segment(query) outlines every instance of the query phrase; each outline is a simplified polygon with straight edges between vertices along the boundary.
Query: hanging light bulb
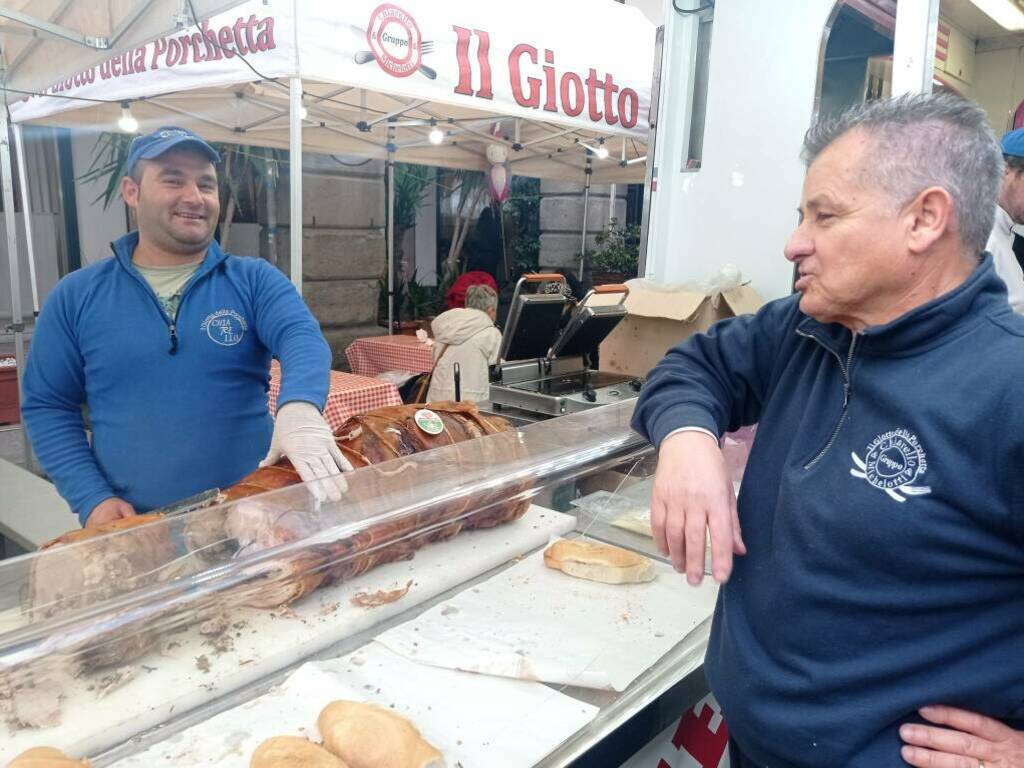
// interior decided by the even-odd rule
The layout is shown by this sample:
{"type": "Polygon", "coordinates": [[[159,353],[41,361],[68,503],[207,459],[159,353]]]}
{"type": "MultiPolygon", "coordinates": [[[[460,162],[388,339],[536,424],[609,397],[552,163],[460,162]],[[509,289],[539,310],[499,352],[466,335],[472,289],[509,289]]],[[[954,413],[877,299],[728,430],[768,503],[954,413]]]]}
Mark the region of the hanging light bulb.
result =
{"type": "Polygon", "coordinates": [[[121,116],[117,124],[120,130],[126,133],[136,133],[139,129],[139,124],[132,114],[128,102],[123,102],[121,110],[121,116]]]}
{"type": "Polygon", "coordinates": [[[435,145],[439,145],[445,140],[444,132],[435,125],[428,134],[428,140],[435,145]]]}
{"type": "Polygon", "coordinates": [[[595,155],[600,159],[607,159],[609,156],[609,152],[607,148],[601,145],[596,149],[595,155]]]}

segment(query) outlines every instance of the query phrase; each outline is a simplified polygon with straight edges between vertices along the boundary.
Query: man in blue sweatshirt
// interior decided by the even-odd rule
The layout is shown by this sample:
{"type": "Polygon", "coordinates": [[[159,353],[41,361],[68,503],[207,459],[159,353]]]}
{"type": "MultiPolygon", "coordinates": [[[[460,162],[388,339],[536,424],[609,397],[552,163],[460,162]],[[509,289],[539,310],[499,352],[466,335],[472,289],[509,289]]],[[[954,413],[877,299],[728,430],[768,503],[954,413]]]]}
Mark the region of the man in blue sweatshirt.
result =
{"type": "Polygon", "coordinates": [[[23,417],[40,463],[84,525],[93,526],[162,506],[207,489],[230,485],[262,465],[287,457],[320,497],[340,498],[342,484],[335,476],[351,467],[338,450],[321,412],[329,385],[330,352],[317,323],[290,282],[265,260],[227,255],[212,238],[220,215],[215,150],[195,133],[176,127],[165,127],[132,142],[120,192],[136,217],[138,229],[112,244],[114,255],[62,278],[46,301],[34,332],[24,380],[23,417]],[[281,361],[282,381],[276,422],[268,413],[267,392],[271,357],[281,361]],[[88,405],[93,440],[88,444],[81,406],[88,405]]]}
{"type": "Polygon", "coordinates": [[[758,314],[725,321],[675,347],[651,373],[637,405],[634,423],[661,451],[651,507],[656,544],[693,585],[703,579],[706,530],[710,532],[713,575],[721,587],[706,660],[706,675],[731,731],[733,766],[1000,768],[1024,765],[1024,466],[1024,318],[1014,315],[985,247],[1003,162],[985,115],[976,105],[950,96],[916,96],[861,105],[808,131],[804,152],[808,165],[798,223],[784,251],[797,268],[796,296],[768,303],[758,314]],[[737,502],[718,444],[720,434],[760,423],[737,502]]]}

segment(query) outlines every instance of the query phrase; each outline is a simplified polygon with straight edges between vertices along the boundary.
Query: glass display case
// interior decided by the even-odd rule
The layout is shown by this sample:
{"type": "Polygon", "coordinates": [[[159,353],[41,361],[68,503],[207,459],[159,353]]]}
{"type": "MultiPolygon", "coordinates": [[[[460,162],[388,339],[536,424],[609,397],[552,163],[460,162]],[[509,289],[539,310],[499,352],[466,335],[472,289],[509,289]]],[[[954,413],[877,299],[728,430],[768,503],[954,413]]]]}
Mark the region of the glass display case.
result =
{"type": "Polygon", "coordinates": [[[702,664],[717,587],[709,581],[694,590],[657,555],[649,535],[648,503],[654,471],[653,450],[629,426],[632,401],[536,424],[367,467],[345,476],[346,491],[341,502],[318,502],[308,486],[298,485],[95,537],[80,537],[0,565],[0,766],[30,747],[51,746],[100,766],[249,766],[254,749],[267,738],[286,734],[321,740],[325,707],[334,700],[371,703],[406,718],[441,753],[447,766],[569,766],[702,664]],[[581,579],[545,566],[544,550],[553,539],[582,537],[621,546],[652,558],[653,580],[616,585],[581,579]]]}

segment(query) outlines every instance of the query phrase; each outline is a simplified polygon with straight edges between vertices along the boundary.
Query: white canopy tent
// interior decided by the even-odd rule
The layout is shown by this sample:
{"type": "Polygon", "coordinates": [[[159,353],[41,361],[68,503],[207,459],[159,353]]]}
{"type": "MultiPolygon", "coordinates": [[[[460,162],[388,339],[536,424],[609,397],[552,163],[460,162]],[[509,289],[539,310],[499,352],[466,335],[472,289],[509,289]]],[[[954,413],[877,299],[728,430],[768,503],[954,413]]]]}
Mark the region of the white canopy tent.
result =
{"type": "Polygon", "coordinates": [[[621,137],[627,139],[626,160],[640,156],[639,143],[646,140],[655,29],[637,9],[610,3],[598,12],[589,0],[525,0],[511,13],[507,6],[470,0],[408,0],[400,6],[373,0],[251,0],[203,23],[122,52],[97,65],[64,72],[64,80],[46,84],[43,94],[11,106],[12,121],[112,129],[126,103],[144,128],[172,121],[191,127],[211,140],[290,148],[289,89],[299,79],[306,116],[301,122],[304,150],[386,157],[389,146],[387,127],[396,128],[395,151],[404,161],[484,170],[490,167],[482,150],[495,141],[510,145],[512,173],[551,178],[582,178],[586,157],[578,142],[608,142],[616,157],[595,167],[595,178],[607,181],[643,178],[642,171],[621,167],[621,137]],[[480,130],[498,117],[518,118],[506,127],[507,140],[480,130]],[[432,122],[447,134],[439,146],[427,141],[432,122]]]}
{"type": "MultiPolygon", "coordinates": [[[[522,0],[513,7],[474,0],[402,0],[400,4],[370,0],[252,0],[243,4],[139,1],[149,9],[178,4],[180,28],[139,45],[139,35],[126,35],[102,55],[49,58],[62,64],[49,78],[23,65],[24,80],[6,80],[6,88],[35,93],[9,106],[14,125],[27,122],[112,131],[127,109],[145,131],[170,123],[187,126],[209,140],[283,148],[300,161],[290,163],[292,222],[302,222],[302,151],[347,154],[387,159],[389,183],[395,161],[489,171],[488,147],[503,146],[509,173],[551,179],[620,183],[643,180],[654,51],[654,27],[638,10],[611,2],[598,7],[587,0],[522,0]]],[[[291,226],[292,281],[302,290],[302,226],[291,226]]],[[[388,264],[393,281],[393,256],[389,198],[388,264]]],[[[2,168],[6,201],[11,178],[8,162],[2,168]]],[[[90,5],[83,0],[51,0],[51,5],[90,5]]],[[[7,40],[6,26],[0,26],[0,46],[7,40]]],[[[147,22],[147,29],[162,28],[157,19],[147,22]]],[[[132,6],[137,18],[148,12],[132,6]]]]}

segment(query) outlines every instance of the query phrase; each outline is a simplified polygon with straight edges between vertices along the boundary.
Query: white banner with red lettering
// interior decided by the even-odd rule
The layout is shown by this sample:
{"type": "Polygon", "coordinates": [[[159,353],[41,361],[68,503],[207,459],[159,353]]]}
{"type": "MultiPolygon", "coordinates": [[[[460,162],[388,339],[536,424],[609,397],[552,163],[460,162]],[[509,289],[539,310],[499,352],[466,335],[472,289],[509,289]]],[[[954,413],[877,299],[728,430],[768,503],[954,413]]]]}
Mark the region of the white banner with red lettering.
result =
{"type": "Polygon", "coordinates": [[[322,0],[299,4],[299,26],[303,33],[299,68],[316,79],[335,81],[390,93],[610,133],[630,132],[646,137],[652,75],[655,29],[637,9],[614,3],[594,3],[587,0],[529,0],[505,3],[470,0],[403,0],[382,3],[377,0],[348,0],[343,4],[322,0]],[[344,5],[344,23],[338,19],[338,5],[344,5]]]}
{"type": "Polygon", "coordinates": [[[292,1],[266,3],[254,0],[177,34],[159,38],[143,46],[125,51],[94,67],[68,75],[45,89],[44,93],[10,105],[12,120],[22,122],[90,106],[90,100],[131,101],[195,89],[225,87],[258,79],[252,68],[269,78],[286,77],[295,71],[295,27],[294,6],[292,1]]]}
{"type": "Polygon", "coordinates": [[[587,0],[518,0],[513,4],[460,0],[401,0],[383,3],[378,0],[256,0],[175,34],[125,52],[83,72],[72,73],[46,90],[46,94],[11,105],[14,121],[40,119],[84,104],[70,99],[135,100],[158,95],[294,75],[306,81],[336,83],[412,99],[537,120],[604,133],[646,137],[654,52],[654,27],[637,9],[614,3],[595,4],[587,0]]]}

